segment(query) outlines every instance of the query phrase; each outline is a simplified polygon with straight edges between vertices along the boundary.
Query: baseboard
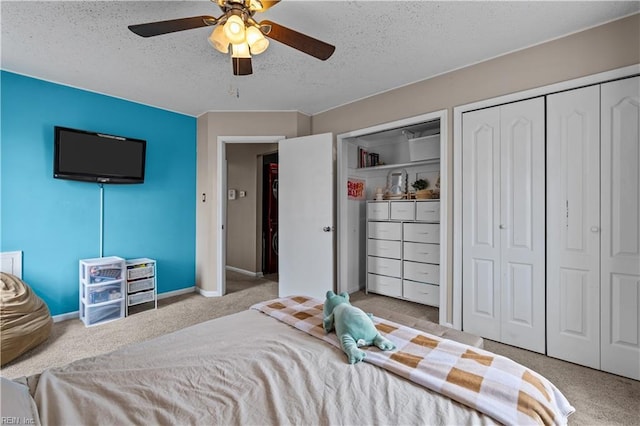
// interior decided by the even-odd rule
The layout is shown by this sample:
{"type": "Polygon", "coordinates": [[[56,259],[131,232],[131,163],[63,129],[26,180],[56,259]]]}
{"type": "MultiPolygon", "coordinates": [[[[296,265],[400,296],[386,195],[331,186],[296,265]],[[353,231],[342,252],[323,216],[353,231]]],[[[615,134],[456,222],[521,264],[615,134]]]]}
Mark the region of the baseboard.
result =
{"type": "Polygon", "coordinates": [[[263,276],[262,272],[254,272],[226,265],[225,268],[226,270],[230,270],[235,272],[254,277],[261,277],[263,276]]]}
{"type": "Polygon", "coordinates": [[[79,317],[79,311],[73,311],[75,312],[71,312],[63,314],[52,316],[53,321],[54,323],[63,321],[71,319],[78,319],[79,317]]]}
{"type": "Polygon", "coordinates": [[[217,291],[209,291],[201,289],[196,287],[195,291],[201,295],[205,297],[217,297],[221,296],[219,292],[217,291]]]}
{"type": "MultiPolygon", "coordinates": [[[[160,293],[156,296],[158,300],[180,295],[196,292],[196,287],[192,286],[186,288],[173,291],[166,292],[160,293]]],[[[67,313],[53,316],[52,317],[54,323],[63,321],[71,319],[75,319],[79,318],[79,311],[75,311],[67,313]]],[[[210,295],[206,297],[211,297],[210,295]]]]}
{"type": "Polygon", "coordinates": [[[196,292],[196,288],[195,286],[191,286],[186,288],[173,291],[166,292],[160,293],[156,296],[158,300],[176,296],[191,293],[196,292]]]}

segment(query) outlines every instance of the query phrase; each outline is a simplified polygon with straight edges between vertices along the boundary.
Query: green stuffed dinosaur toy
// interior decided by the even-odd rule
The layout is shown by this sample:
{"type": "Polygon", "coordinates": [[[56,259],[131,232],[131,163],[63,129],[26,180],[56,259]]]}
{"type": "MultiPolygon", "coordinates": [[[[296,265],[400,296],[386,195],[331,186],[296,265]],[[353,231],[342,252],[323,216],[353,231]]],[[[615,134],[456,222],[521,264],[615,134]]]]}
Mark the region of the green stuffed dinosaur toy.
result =
{"type": "Polygon", "coordinates": [[[370,316],[360,309],[351,305],[349,301],[349,295],[345,292],[337,295],[332,291],[327,291],[323,312],[323,327],[327,334],[335,328],[342,350],[346,353],[349,363],[352,364],[362,361],[367,354],[358,347],[374,345],[385,351],[397,348],[393,343],[381,335],[375,327],[370,316]]]}

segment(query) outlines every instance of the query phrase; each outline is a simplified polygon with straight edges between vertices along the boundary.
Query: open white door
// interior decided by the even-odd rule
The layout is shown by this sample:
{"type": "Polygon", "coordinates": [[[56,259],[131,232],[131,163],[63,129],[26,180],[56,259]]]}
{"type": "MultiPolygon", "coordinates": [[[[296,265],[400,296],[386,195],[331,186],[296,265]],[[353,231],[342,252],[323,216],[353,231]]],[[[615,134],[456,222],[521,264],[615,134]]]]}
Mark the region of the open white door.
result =
{"type": "Polygon", "coordinates": [[[327,290],[334,290],[334,190],[333,167],[333,138],[331,133],[279,140],[279,186],[278,191],[279,207],[279,296],[302,295],[323,299],[327,290]]]}

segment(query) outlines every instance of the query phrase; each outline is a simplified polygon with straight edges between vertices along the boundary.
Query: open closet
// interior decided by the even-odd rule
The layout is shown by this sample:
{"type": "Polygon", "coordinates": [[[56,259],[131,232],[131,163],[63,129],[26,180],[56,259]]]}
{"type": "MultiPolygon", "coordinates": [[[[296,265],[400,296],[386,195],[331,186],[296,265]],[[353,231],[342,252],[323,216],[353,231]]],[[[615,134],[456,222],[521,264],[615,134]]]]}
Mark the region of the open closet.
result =
{"type": "Polygon", "coordinates": [[[446,175],[446,110],[342,134],[337,136],[338,201],[338,290],[352,292],[361,289],[434,306],[440,305],[439,282],[447,282],[442,278],[446,273],[446,218],[446,193],[439,181],[446,175]],[[418,180],[427,185],[426,198],[414,199],[414,184],[418,180]],[[420,241],[420,234],[427,229],[432,230],[432,237],[427,241],[420,241]],[[430,254],[422,254],[423,250],[429,248],[430,254]]]}

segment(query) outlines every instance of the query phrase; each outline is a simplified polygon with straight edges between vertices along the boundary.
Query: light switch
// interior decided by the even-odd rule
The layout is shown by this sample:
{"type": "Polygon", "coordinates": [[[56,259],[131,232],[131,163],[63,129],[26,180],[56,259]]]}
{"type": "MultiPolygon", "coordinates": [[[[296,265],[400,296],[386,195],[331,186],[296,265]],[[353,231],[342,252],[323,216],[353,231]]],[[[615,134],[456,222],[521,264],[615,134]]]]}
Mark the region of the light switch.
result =
{"type": "Polygon", "coordinates": [[[231,200],[235,200],[236,198],[236,190],[234,189],[229,189],[228,192],[228,199],[231,200]]]}
{"type": "Polygon", "coordinates": [[[240,190],[239,192],[239,196],[240,198],[245,197],[246,197],[246,191],[240,190]]]}

